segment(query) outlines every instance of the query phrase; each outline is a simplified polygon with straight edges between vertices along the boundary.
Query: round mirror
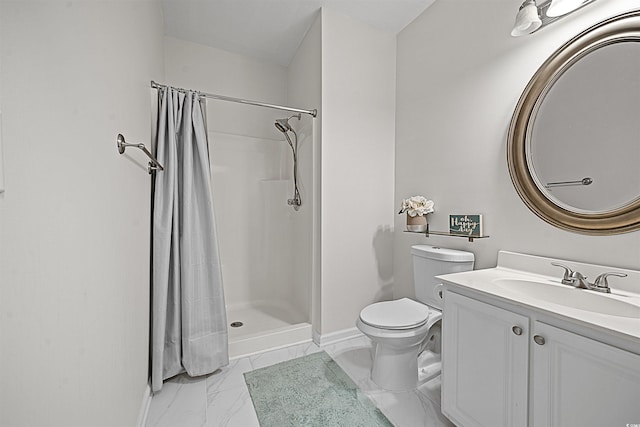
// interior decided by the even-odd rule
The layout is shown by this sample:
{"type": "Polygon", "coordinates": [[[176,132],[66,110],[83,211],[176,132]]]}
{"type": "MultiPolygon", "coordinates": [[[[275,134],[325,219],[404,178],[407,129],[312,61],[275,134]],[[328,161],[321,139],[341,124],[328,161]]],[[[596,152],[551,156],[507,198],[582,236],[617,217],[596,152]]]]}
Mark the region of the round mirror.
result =
{"type": "Polygon", "coordinates": [[[544,220],[563,229],[589,234],[609,234],[627,232],[640,229],[640,12],[633,12],[609,20],[595,26],[572,39],[558,50],[541,66],[528,85],[518,103],[510,126],[507,157],[512,180],[517,191],[529,208],[544,220]]]}

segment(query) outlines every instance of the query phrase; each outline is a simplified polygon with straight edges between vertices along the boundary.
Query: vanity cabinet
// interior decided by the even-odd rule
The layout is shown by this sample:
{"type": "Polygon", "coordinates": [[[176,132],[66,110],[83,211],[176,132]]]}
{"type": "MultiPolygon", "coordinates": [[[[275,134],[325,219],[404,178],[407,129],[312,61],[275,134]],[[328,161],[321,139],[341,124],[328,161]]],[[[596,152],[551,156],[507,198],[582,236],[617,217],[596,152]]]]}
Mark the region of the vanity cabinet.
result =
{"type": "Polygon", "coordinates": [[[528,351],[528,318],[524,316],[447,291],[444,301],[444,315],[442,330],[442,412],[455,423],[462,426],[513,427],[527,425],[528,351]]]}
{"type": "Polygon", "coordinates": [[[623,426],[640,424],[640,356],[567,331],[541,322],[535,322],[533,336],[537,341],[532,341],[531,386],[532,400],[532,426],[539,427],[568,426],[623,426]]]}
{"type": "Polygon", "coordinates": [[[640,423],[640,356],[537,320],[533,317],[446,290],[444,301],[443,340],[442,412],[460,427],[537,426],[549,427],[622,426],[640,423]]]}

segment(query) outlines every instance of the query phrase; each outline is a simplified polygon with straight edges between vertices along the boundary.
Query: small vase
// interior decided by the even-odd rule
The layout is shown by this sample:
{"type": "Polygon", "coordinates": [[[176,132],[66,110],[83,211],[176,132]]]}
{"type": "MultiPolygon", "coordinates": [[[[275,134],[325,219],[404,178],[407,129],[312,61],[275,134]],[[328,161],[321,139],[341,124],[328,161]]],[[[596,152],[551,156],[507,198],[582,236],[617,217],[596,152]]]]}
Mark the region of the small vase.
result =
{"type": "Polygon", "coordinates": [[[407,224],[407,231],[414,232],[427,232],[427,219],[426,215],[416,215],[415,217],[411,217],[407,212],[406,220],[407,224]]]}

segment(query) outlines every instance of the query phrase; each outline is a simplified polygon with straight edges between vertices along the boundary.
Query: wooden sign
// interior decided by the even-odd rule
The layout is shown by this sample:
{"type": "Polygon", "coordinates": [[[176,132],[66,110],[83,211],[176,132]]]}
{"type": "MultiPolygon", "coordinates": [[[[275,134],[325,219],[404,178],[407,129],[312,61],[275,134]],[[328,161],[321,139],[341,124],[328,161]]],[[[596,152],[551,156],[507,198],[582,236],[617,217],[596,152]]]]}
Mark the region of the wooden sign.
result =
{"type": "Polygon", "coordinates": [[[449,215],[449,232],[452,234],[479,237],[483,235],[482,219],[482,215],[478,214],[473,215],[449,215]]]}

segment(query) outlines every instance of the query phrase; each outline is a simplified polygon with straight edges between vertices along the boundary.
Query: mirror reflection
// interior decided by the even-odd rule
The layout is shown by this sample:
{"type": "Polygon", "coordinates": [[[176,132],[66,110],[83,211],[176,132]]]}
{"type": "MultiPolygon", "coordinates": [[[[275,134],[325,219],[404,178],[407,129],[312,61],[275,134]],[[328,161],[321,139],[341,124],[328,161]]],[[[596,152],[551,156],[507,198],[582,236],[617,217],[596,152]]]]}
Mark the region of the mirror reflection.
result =
{"type": "Polygon", "coordinates": [[[568,68],[550,87],[547,93],[542,95],[526,138],[527,165],[536,185],[547,198],[560,207],[575,212],[597,213],[610,211],[627,205],[640,198],[640,104],[640,42],[626,41],[603,46],[585,55],[568,68]]]}

